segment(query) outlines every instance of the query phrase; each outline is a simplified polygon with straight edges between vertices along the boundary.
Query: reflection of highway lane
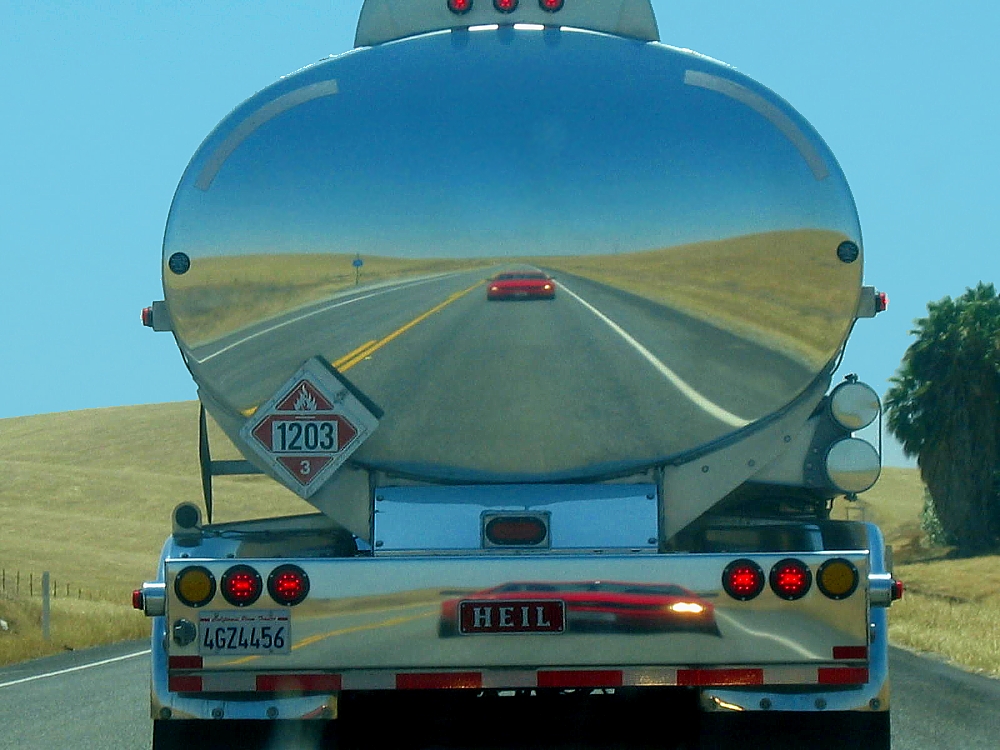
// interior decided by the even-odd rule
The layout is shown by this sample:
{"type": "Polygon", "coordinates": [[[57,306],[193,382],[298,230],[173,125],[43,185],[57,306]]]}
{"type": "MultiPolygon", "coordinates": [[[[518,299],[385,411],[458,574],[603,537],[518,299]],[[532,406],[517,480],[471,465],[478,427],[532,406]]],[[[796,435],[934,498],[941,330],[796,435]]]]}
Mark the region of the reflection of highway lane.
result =
{"type": "MultiPolygon", "coordinates": [[[[720,635],[677,632],[630,633],[569,631],[559,634],[438,636],[437,626],[440,609],[437,605],[420,605],[338,616],[335,621],[321,618],[294,621],[294,648],[288,656],[267,658],[267,666],[292,669],[338,668],[537,667],[541,652],[547,664],[632,665],[724,663],[787,663],[828,660],[831,633],[807,621],[792,621],[786,613],[719,613],[720,635]],[[779,618],[781,638],[770,635],[779,618]]],[[[247,665],[257,660],[245,659],[247,665]]]]}
{"type": "Polygon", "coordinates": [[[265,400],[309,357],[317,355],[331,361],[402,326],[427,309],[429,300],[439,301],[483,279],[486,274],[482,269],[413,280],[404,280],[394,284],[362,289],[272,319],[191,351],[189,363],[197,378],[240,408],[255,405],[265,400]]]}
{"type": "Polygon", "coordinates": [[[559,278],[570,284],[573,290],[638,340],[702,397],[735,415],[751,420],[760,418],[783,406],[807,386],[815,375],[808,367],[784,354],[676,310],[582,277],[560,274],[559,278]]]}
{"type": "Polygon", "coordinates": [[[611,461],[656,457],[688,449],[718,437],[785,402],[791,394],[770,368],[790,367],[769,351],[735,352],[731,335],[702,324],[692,332],[690,318],[673,319],[660,308],[592,283],[585,286],[574,279],[572,295],[561,289],[555,301],[487,302],[480,293],[461,298],[352,370],[351,377],[378,400],[387,413],[381,428],[357,454],[360,460],[444,463],[488,471],[544,473],[611,461]],[[636,339],[654,357],[701,391],[702,400],[694,400],[663,375],[639,350],[586,305],[593,306],[636,339]],[[756,402],[748,402],[747,383],[753,368],[761,367],[770,387],[755,383],[756,402]],[[718,410],[706,410],[704,401],[711,401],[718,410]],[[729,413],[730,421],[721,420],[717,412],[729,413]]]}
{"type": "Polygon", "coordinates": [[[231,340],[191,353],[200,378],[242,408],[263,402],[305,358],[317,354],[331,362],[372,340],[384,343],[352,366],[349,377],[387,412],[379,429],[355,456],[361,461],[443,464],[490,472],[549,473],[605,462],[654,458],[695,447],[738,428],[783,404],[807,383],[809,372],[782,355],[670,310],[594,282],[572,276],[554,301],[488,302],[480,289],[463,295],[487,274],[481,269],[368,291],[280,318],[231,340]]]}

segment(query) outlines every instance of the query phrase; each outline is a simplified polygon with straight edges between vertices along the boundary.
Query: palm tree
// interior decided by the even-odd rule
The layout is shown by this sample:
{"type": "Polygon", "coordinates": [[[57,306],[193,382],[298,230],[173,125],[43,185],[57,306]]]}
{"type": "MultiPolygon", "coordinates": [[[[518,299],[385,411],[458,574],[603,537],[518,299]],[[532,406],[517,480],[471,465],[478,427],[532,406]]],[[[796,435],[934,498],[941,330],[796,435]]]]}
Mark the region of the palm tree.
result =
{"type": "Polygon", "coordinates": [[[917,340],[907,350],[885,399],[888,428],[901,441],[906,455],[917,457],[921,476],[930,492],[941,526],[963,551],[973,555],[994,548],[1000,541],[1000,497],[997,490],[997,474],[1000,469],[1000,299],[993,285],[981,283],[953,301],[950,297],[928,304],[928,316],[915,321],[917,340]]]}

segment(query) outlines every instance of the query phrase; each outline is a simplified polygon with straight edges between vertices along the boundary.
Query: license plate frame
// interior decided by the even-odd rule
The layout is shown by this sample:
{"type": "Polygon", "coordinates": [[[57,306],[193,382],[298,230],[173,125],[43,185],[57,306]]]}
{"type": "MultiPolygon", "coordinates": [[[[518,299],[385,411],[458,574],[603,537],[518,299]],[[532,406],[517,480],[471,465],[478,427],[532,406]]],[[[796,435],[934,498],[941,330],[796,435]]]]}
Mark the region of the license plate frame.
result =
{"type": "Polygon", "coordinates": [[[459,633],[463,635],[486,635],[529,634],[558,635],[566,632],[566,606],[564,600],[550,599],[539,599],[523,600],[513,599],[511,600],[463,600],[459,602],[458,615],[459,633]]]}
{"type": "Polygon", "coordinates": [[[257,610],[235,611],[218,610],[199,612],[198,643],[198,654],[204,656],[240,656],[285,655],[290,654],[292,640],[290,611],[284,610],[257,610]]]}

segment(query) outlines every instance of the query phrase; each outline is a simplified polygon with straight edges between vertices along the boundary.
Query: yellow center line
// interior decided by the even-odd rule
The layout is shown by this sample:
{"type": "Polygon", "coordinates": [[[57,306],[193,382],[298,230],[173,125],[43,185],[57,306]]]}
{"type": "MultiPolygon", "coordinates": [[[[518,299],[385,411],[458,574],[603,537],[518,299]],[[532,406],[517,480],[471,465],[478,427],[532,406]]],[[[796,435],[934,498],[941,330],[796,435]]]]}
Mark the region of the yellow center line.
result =
{"type": "MultiPolygon", "coordinates": [[[[410,321],[400,328],[381,339],[369,341],[357,348],[330,363],[343,373],[369,356],[373,353],[435,313],[469,293],[485,282],[481,280],[466,289],[452,294],[439,304],[410,321]]],[[[249,418],[256,412],[258,405],[241,410],[242,415],[249,418]]]]}
{"type": "Polygon", "coordinates": [[[339,369],[347,362],[364,351],[369,347],[377,342],[377,340],[370,340],[330,364],[339,369]]]}
{"type": "Polygon", "coordinates": [[[442,302],[434,307],[418,316],[395,331],[383,338],[359,348],[339,359],[334,364],[341,372],[346,371],[373,353],[435,313],[464,296],[485,282],[478,280],[475,284],[463,290],[452,294],[442,302]]]}

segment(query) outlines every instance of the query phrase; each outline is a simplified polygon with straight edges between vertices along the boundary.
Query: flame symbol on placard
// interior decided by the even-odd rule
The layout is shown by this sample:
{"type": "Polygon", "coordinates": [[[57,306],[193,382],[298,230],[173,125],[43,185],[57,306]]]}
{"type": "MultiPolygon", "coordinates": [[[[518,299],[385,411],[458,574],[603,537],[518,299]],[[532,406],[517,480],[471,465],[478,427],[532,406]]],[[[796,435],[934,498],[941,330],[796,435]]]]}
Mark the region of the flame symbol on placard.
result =
{"type": "Polygon", "coordinates": [[[294,404],[294,409],[297,411],[317,411],[317,404],[315,399],[308,392],[304,384],[303,384],[300,389],[298,396],[294,404]]]}

